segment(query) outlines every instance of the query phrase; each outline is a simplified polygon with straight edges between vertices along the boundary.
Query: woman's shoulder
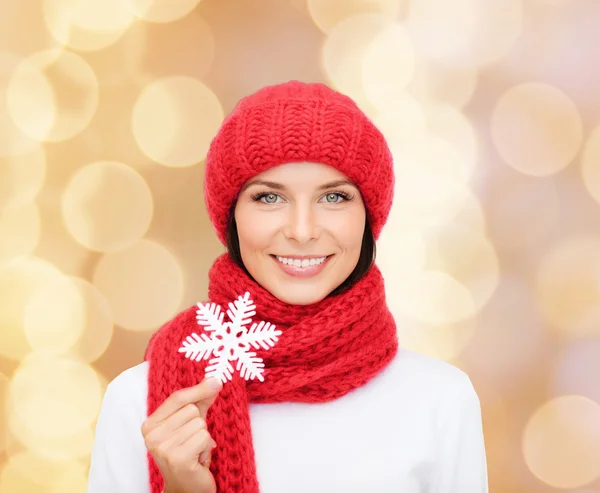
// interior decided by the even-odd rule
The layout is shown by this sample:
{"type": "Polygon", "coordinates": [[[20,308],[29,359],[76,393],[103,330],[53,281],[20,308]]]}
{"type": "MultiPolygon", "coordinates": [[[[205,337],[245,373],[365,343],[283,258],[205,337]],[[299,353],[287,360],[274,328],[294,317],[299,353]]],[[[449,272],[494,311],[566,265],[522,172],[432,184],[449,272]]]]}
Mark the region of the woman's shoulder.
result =
{"type": "Polygon", "coordinates": [[[407,393],[440,403],[456,398],[478,399],[471,380],[467,373],[451,363],[430,356],[406,349],[399,348],[397,354],[382,373],[380,382],[393,393],[397,392],[404,395],[407,393]]]}

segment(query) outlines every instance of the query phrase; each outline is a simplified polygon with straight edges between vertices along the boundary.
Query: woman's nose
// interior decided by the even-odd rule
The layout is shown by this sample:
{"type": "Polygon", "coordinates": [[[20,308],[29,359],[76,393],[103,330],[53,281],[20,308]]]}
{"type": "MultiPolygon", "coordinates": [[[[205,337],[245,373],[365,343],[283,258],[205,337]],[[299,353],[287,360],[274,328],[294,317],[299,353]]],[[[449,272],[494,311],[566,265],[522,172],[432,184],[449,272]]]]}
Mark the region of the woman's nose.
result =
{"type": "Polygon", "coordinates": [[[304,243],[317,238],[318,230],[315,211],[310,207],[294,207],[290,212],[286,222],[287,222],[284,233],[286,238],[295,240],[300,243],[304,243]]]}

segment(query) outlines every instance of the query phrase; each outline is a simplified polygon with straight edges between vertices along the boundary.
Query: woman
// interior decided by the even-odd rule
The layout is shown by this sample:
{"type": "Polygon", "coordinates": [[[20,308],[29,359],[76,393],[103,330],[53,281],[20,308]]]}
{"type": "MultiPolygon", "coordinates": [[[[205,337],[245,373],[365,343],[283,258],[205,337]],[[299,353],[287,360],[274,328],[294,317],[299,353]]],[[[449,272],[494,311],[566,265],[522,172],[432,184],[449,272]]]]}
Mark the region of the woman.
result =
{"type": "Polygon", "coordinates": [[[144,363],[122,373],[109,385],[98,420],[87,493],[241,493],[351,492],[388,493],[487,493],[487,475],[479,400],[467,375],[452,365],[398,348],[396,325],[386,305],[383,278],[374,263],[375,244],[391,208],[394,177],[391,155],[382,135],[350,99],[320,84],[293,82],[265,88],[242,100],[225,121],[211,145],[206,162],[205,196],[209,217],[228,252],[216,260],[209,274],[209,303],[188,308],[166,324],[151,338],[144,363]]]}

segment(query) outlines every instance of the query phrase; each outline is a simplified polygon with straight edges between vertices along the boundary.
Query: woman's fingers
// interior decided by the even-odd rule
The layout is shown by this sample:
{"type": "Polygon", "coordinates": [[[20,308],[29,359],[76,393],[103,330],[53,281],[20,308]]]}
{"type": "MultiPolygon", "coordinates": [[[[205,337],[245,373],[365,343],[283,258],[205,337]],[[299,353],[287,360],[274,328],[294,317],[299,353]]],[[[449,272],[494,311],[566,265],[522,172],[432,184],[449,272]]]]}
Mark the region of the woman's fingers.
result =
{"type": "Polygon", "coordinates": [[[213,403],[222,387],[222,383],[217,379],[209,378],[194,386],[176,391],[167,398],[146,421],[145,424],[148,428],[153,428],[157,425],[171,416],[179,410],[190,404],[195,404],[200,412],[202,418],[205,418],[209,407],[213,403]]]}
{"type": "Polygon", "coordinates": [[[193,465],[200,462],[199,457],[204,451],[210,453],[214,442],[207,429],[202,429],[187,438],[184,442],[172,447],[172,449],[167,458],[171,466],[176,467],[180,467],[183,465],[193,465]]]}

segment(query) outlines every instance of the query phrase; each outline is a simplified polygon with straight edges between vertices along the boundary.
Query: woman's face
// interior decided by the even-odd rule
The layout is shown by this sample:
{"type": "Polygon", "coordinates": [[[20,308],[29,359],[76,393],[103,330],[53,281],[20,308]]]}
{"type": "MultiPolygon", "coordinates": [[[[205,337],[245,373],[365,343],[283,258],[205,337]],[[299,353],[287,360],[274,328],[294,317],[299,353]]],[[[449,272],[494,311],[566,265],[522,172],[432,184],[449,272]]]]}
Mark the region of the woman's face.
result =
{"type": "Polygon", "coordinates": [[[254,177],[245,184],[236,202],[235,213],[241,254],[244,265],[252,277],[263,287],[279,299],[290,304],[304,305],[319,302],[346,280],[357,264],[360,255],[366,216],[364,204],[357,188],[343,173],[327,165],[311,163],[288,163],[272,168],[254,177]]]}

